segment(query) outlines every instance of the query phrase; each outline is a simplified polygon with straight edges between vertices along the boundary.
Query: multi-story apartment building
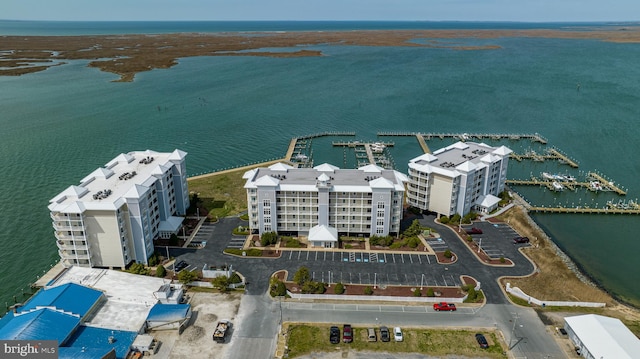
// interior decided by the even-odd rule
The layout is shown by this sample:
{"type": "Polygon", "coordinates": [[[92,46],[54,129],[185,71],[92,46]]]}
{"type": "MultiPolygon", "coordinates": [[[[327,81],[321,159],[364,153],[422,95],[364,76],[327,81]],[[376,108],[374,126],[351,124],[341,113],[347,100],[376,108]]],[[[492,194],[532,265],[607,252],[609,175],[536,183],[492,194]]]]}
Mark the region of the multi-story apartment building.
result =
{"type": "Polygon", "coordinates": [[[148,150],[119,155],[103,167],[97,169],[80,181],[80,184],[71,186],[50,200],[49,209],[61,261],[65,266],[102,267],[124,267],[132,262],[146,263],[154,251],[153,239],[167,238],[179,229],[189,204],[189,197],[186,180],[185,152],[178,150],[168,153],[160,153],[148,150]]]}
{"type": "Polygon", "coordinates": [[[296,168],[282,163],[278,163],[266,168],[253,169],[245,173],[248,207],[250,229],[255,233],[275,232],[285,235],[307,236],[313,246],[334,247],[339,235],[357,236],[386,235],[397,235],[400,230],[400,223],[402,216],[405,175],[393,170],[385,170],[377,166],[370,165],[355,169],[343,169],[327,164],[320,165],[313,168],[296,168]]]}
{"type": "Polygon", "coordinates": [[[457,213],[463,215],[471,211],[484,212],[489,212],[496,208],[500,199],[496,197],[504,190],[506,178],[509,156],[512,151],[504,146],[495,148],[482,143],[464,142],[459,142],[438,150],[431,154],[425,154],[410,160],[407,190],[407,203],[422,210],[426,210],[449,216],[457,213]]]}

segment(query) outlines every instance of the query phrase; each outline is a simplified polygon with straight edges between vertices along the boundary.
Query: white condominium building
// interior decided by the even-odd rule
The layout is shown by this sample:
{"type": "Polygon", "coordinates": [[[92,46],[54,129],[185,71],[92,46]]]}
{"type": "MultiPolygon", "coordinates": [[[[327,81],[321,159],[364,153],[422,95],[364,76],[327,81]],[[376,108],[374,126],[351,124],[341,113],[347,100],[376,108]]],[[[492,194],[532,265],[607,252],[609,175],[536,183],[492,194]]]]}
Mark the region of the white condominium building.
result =
{"type": "Polygon", "coordinates": [[[178,150],[168,153],[160,153],[148,150],[119,155],[104,166],[95,170],[76,185],[71,186],[50,200],[49,208],[60,257],[64,266],[103,267],[117,267],[122,268],[132,262],[146,263],[154,251],[153,239],[167,238],[179,229],[189,204],[189,197],[186,180],[185,152],[178,150]]]}
{"type": "Polygon", "coordinates": [[[489,212],[496,208],[500,199],[496,196],[504,190],[506,178],[509,156],[512,152],[509,148],[502,146],[495,148],[482,143],[464,142],[459,142],[438,150],[431,154],[424,154],[409,161],[409,181],[407,189],[407,200],[408,204],[417,208],[448,216],[458,213],[464,215],[472,211],[481,212],[489,212]]]}
{"type": "Polygon", "coordinates": [[[327,164],[320,165],[313,168],[296,168],[282,163],[278,163],[266,168],[253,169],[245,173],[248,207],[250,229],[255,233],[277,232],[282,235],[307,236],[312,246],[335,247],[339,235],[360,236],[381,235],[397,235],[400,230],[400,223],[402,216],[405,175],[393,170],[386,170],[374,165],[365,166],[358,169],[343,169],[327,164]]]}

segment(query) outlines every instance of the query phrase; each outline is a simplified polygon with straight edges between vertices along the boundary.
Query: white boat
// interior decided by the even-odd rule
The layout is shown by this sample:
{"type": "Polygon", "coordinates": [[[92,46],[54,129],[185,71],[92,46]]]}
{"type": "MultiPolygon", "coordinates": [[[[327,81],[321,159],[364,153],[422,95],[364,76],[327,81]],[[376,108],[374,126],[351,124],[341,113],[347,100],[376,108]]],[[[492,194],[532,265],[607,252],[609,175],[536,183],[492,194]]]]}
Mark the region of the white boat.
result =
{"type": "Polygon", "coordinates": [[[597,181],[591,181],[589,185],[590,189],[596,191],[602,190],[603,189],[601,183],[597,181]]]}
{"type": "Polygon", "coordinates": [[[554,190],[557,191],[562,191],[564,188],[564,186],[558,182],[557,181],[553,181],[552,184],[554,190]]]}

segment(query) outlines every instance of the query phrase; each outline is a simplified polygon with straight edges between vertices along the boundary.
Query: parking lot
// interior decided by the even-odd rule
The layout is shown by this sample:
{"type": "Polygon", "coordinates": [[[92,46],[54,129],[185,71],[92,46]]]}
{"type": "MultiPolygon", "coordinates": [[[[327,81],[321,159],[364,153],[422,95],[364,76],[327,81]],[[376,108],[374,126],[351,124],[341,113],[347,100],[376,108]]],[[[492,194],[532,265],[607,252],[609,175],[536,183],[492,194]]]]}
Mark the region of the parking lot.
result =
{"type": "MultiPolygon", "coordinates": [[[[363,285],[375,285],[379,286],[392,285],[414,286],[421,287],[452,286],[459,286],[462,284],[459,277],[453,274],[437,274],[427,271],[423,273],[391,273],[388,271],[361,271],[324,270],[320,271],[309,271],[313,280],[328,283],[337,283],[363,285]]],[[[289,273],[289,280],[293,279],[293,273],[289,273]]]]}
{"type": "Polygon", "coordinates": [[[318,261],[362,263],[423,263],[423,261],[428,264],[435,260],[435,256],[431,256],[426,254],[402,253],[361,252],[343,251],[310,251],[295,250],[284,252],[283,256],[292,261],[318,261]]]}
{"type": "Polygon", "coordinates": [[[488,222],[474,224],[475,227],[482,229],[483,233],[472,235],[473,240],[489,257],[497,259],[501,257],[508,258],[514,258],[518,247],[522,246],[526,246],[529,244],[516,244],[515,246],[512,240],[520,235],[509,226],[510,225],[504,223],[496,224],[488,222]]]}

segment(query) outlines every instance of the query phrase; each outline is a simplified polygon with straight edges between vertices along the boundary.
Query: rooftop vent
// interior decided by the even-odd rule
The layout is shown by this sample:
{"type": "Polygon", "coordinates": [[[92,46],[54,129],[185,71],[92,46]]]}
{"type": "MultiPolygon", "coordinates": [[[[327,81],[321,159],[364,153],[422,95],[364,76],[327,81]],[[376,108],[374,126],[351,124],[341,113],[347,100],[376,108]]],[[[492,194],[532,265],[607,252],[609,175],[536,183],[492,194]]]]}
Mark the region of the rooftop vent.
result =
{"type": "Polygon", "coordinates": [[[144,164],[148,164],[154,161],[154,157],[148,156],[146,158],[142,158],[139,162],[139,163],[144,164]]]}
{"type": "Polygon", "coordinates": [[[137,175],[136,171],[131,171],[133,172],[126,172],[120,175],[119,178],[121,180],[127,180],[132,178],[136,175],[137,175]]]}
{"type": "Polygon", "coordinates": [[[112,190],[108,189],[106,189],[104,190],[98,191],[97,193],[93,194],[93,199],[96,200],[101,200],[106,198],[112,194],[112,190]]]}

